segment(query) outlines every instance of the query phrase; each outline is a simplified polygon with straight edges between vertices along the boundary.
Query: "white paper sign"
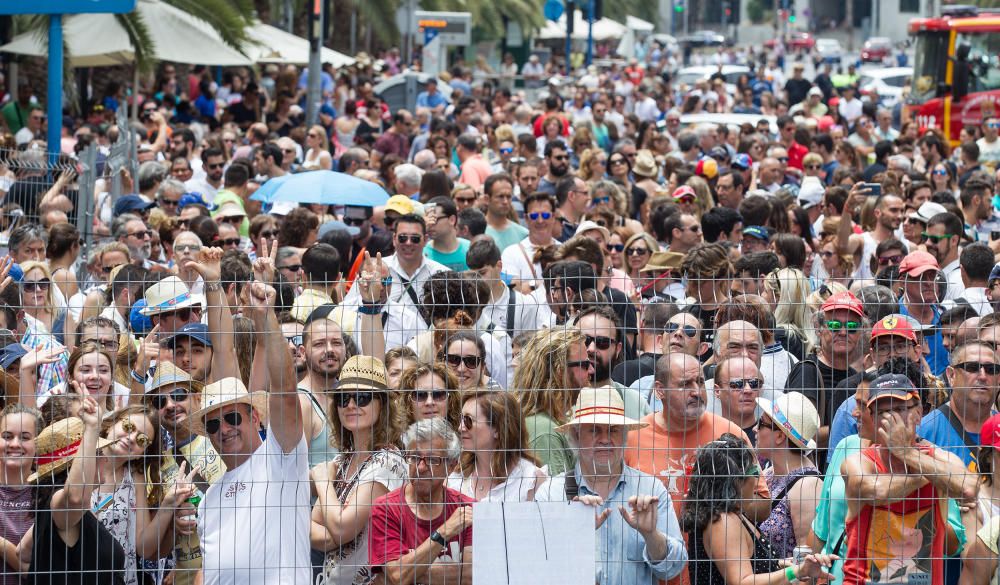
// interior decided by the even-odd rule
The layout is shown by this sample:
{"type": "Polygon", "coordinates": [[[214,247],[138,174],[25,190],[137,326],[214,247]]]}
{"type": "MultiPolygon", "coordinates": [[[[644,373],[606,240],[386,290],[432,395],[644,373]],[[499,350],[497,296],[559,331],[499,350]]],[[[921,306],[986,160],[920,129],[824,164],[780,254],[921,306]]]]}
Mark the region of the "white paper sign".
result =
{"type": "Polygon", "coordinates": [[[482,502],[473,505],[473,576],[475,585],[583,585],[596,583],[596,537],[594,508],[580,503],[552,502],[482,502]]]}

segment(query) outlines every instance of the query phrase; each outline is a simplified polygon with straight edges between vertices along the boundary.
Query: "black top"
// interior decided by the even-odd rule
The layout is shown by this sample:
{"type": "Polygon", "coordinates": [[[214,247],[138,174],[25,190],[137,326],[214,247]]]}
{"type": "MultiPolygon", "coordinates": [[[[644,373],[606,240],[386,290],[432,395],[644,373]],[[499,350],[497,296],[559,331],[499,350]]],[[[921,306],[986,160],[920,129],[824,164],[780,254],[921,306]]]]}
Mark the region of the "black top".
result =
{"type": "Polygon", "coordinates": [[[636,354],[636,349],[633,343],[624,338],[625,334],[636,334],[638,331],[638,318],[635,306],[629,299],[625,293],[608,285],[604,291],[603,296],[606,302],[610,303],[611,307],[618,317],[622,324],[623,350],[623,354],[624,359],[633,359],[636,354]]]}
{"type": "Polygon", "coordinates": [[[797,79],[793,78],[787,80],[785,84],[785,90],[787,91],[789,99],[788,100],[790,107],[805,100],[809,91],[812,87],[812,83],[805,79],[797,79]]]}
{"type": "Polygon", "coordinates": [[[634,382],[642,377],[655,374],[655,363],[662,354],[656,353],[643,353],[635,359],[624,362],[615,367],[611,374],[612,380],[625,386],[629,386],[634,382]]]}
{"type": "Polygon", "coordinates": [[[126,561],[125,553],[114,537],[92,513],[85,513],[81,519],[79,537],[74,547],[67,547],[52,522],[51,511],[41,510],[36,513],[33,554],[29,574],[24,581],[33,585],[103,585],[124,583],[124,573],[126,561]]]}
{"type": "MultiPolygon", "coordinates": [[[[689,574],[692,585],[726,585],[726,581],[704,547],[701,532],[693,532],[689,538],[688,547],[689,558],[688,565],[689,574]]],[[[765,574],[777,571],[780,567],[778,562],[779,556],[772,546],[769,541],[758,536],[741,514],[740,519],[744,527],[753,538],[753,553],[750,559],[753,574],[765,574]]]]}
{"type": "Polygon", "coordinates": [[[853,389],[840,387],[841,382],[856,373],[852,368],[842,369],[835,369],[828,366],[818,359],[816,354],[812,354],[803,361],[793,366],[786,381],[785,392],[796,391],[806,395],[820,411],[820,403],[825,401],[825,408],[819,412],[822,426],[827,426],[831,424],[838,407],[853,393],[853,389]],[[822,402],[820,399],[821,388],[825,394],[822,402]],[[822,377],[822,384],[817,376],[817,371],[822,377]]]}

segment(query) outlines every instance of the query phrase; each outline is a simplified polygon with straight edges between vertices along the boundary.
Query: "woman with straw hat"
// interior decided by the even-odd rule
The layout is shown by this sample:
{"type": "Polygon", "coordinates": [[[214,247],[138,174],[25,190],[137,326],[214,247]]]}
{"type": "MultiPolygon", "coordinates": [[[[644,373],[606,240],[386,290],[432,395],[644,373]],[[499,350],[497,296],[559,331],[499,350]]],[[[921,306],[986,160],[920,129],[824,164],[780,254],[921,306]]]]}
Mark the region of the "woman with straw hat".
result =
{"type": "Polygon", "coordinates": [[[313,548],[327,552],[321,575],[316,582],[322,585],[353,585],[370,583],[374,578],[368,566],[368,527],[372,502],[405,484],[407,465],[397,447],[400,431],[399,411],[392,406],[383,363],[376,358],[368,356],[352,356],[343,366],[333,400],[336,410],[330,418],[331,442],[340,452],[333,460],[313,467],[311,474],[318,497],[313,508],[311,538],[313,548]]]}
{"type": "Polygon", "coordinates": [[[770,516],[760,524],[760,530],[783,558],[791,557],[796,544],[807,544],[809,535],[822,490],[823,476],[810,457],[816,447],[815,439],[820,425],[819,413],[808,398],[796,391],[776,397],[773,401],[763,398],[756,399],[762,413],[757,424],[757,446],[760,456],[770,461],[771,467],[764,472],[774,502],[770,516]]]}

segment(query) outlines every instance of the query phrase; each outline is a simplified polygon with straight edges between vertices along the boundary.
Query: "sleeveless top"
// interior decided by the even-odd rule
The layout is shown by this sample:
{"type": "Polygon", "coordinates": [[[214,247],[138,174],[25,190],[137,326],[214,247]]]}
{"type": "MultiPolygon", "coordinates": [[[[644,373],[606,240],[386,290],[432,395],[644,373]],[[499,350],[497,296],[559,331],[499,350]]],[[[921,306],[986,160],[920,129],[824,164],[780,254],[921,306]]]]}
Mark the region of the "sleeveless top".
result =
{"type": "Polygon", "coordinates": [[[113,493],[109,494],[101,494],[98,490],[94,490],[91,496],[91,508],[102,524],[118,543],[125,554],[125,565],[123,573],[123,580],[126,585],[135,585],[139,583],[138,568],[138,557],[136,549],[136,540],[137,536],[135,511],[137,503],[135,486],[130,472],[126,468],[126,474],[113,493]]]}
{"type": "MultiPolygon", "coordinates": [[[[504,482],[490,489],[486,496],[478,501],[491,502],[522,502],[533,501],[539,468],[530,461],[522,458],[510,472],[504,482]]],[[[476,498],[472,478],[463,476],[461,470],[449,474],[447,481],[447,487],[472,498],[476,498]]]]}
{"type": "Polygon", "coordinates": [[[341,132],[339,129],[335,129],[335,133],[337,141],[345,148],[349,148],[354,146],[354,139],[356,130],[348,133],[341,132]]]}
{"type": "Polygon", "coordinates": [[[79,535],[76,543],[71,547],[66,545],[52,521],[51,511],[43,509],[36,512],[33,549],[31,565],[25,582],[35,585],[123,585],[126,562],[126,556],[121,546],[99,520],[91,513],[84,513],[79,524],[79,535]]]}
{"type": "MultiPolygon", "coordinates": [[[[797,543],[792,520],[787,491],[778,503],[774,506],[769,517],[759,525],[761,534],[767,538],[781,558],[790,558],[797,543]]],[[[770,475],[767,479],[768,486],[770,493],[776,495],[787,490],[789,485],[798,478],[812,475],[822,478],[817,468],[812,466],[795,469],[785,476],[778,476],[770,475]]]]}
{"type": "MultiPolygon", "coordinates": [[[[692,585],[726,585],[726,581],[705,548],[702,537],[702,532],[695,532],[690,535],[688,546],[688,571],[692,585]]],[[[781,558],[765,538],[757,536],[747,520],[740,514],[740,520],[744,527],[753,539],[753,552],[750,561],[753,574],[765,574],[777,571],[780,567],[778,561],[781,558]]]]}
{"type": "Polygon", "coordinates": [[[313,393],[305,388],[299,387],[298,391],[307,395],[313,410],[324,422],[321,432],[313,438],[308,441],[309,463],[310,468],[334,459],[338,452],[330,443],[330,429],[327,415],[313,393]]]}
{"type": "MultiPolygon", "coordinates": [[[[944,578],[944,541],[946,528],[937,492],[933,485],[929,483],[888,506],[863,505],[858,515],[846,523],[847,554],[844,564],[844,585],[862,585],[891,582],[921,584],[942,583],[944,578]]],[[[873,446],[861,451],[862,457],[874,462],[878,472],[884,474],[890,473],[879,456],[877,448],[873,446]]],[[[931,455],[935,449],[923,443],[917,446],[931,455]]]]}

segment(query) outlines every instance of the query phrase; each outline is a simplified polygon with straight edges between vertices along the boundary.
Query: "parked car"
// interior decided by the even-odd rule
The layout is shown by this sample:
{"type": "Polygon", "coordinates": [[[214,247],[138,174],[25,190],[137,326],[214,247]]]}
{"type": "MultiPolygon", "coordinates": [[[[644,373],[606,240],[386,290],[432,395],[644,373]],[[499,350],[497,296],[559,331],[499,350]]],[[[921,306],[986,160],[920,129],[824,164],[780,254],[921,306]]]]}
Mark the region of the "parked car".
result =
{"type": "Polygon", "coordinates": [[[885,37],[874,37],[866,40],[860,52],[861,62],[872,62],[881,63],[892,54],[892,43],[890,39],[885,37]]]}
{"type": "MultiPolygon", "coordinates": [[[[816,41],[812,34],[807,32],[792,32],[785,41],[785,46],[788,51],[810,51],[814,48],[816,41]]],[[[769,49],[773,50],[777,44],[778,39],[769,39],[764,42],[764,46],[769,49]]]]}
{"type": "MultiPolygon", "coordinates": [[[[693,66],[680,69],[674,77],[676,87],[682,83],[692,87],[696,82],[702,79],[708,79],[718,71],[718,66],[712,65],[706,66],[693,66]]],[[[749,75],[750,71],[749,67],[742,65],[722,65],[722,74],[725,78],[726,90],[731,95],[735,95],[736,91],[736,84],[741,75],[749,75]]]]}
{"type": "Polygon", "coordinates": [[[837,39],[825,38],[821,38],[815,40],[815,51],[817,55],[817,61],[821,63],[826,62],[840,64],[842,59],[844,51],[837,39]]]}
{"type": "Polygon", "coordinates": [[[864,69],[860,72],[858,84],[862,95],[868,95],[874,92],[879,96],[881,105],[890,108],[894,107],[901,99],[904,87],[913,76],[913,67],[893,67],[883,68],[876,68],[864,69]]]}
{"type": "Polygon", "coordinates": [[[688,35],[678,39],[681,44],[686,44],[694,47],[717,46],[722,46],[728,43],[725,36],[714,31],[705,30],[695,31],[688,35]]]}

